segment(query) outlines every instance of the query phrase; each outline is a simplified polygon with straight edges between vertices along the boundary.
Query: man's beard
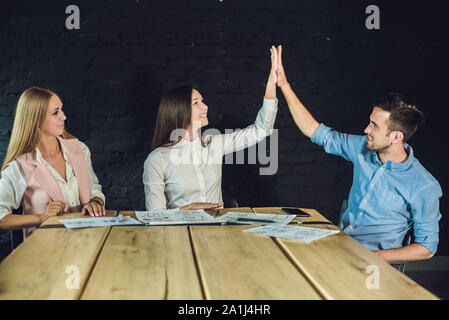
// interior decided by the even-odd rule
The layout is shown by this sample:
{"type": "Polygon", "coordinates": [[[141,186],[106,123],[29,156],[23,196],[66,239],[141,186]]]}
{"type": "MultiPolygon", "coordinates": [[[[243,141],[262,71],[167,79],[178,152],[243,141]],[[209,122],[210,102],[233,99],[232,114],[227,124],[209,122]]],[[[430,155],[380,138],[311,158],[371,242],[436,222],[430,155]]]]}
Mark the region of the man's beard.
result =
{"type": "Polygon", "coordinates": [[[367,149],[372,151],[381,152],[387,150],[391,145],[392,144],[380,145],[382,146],[377,146],[372,143],[370,144],[367,140],[366,147],[367,149]]]}

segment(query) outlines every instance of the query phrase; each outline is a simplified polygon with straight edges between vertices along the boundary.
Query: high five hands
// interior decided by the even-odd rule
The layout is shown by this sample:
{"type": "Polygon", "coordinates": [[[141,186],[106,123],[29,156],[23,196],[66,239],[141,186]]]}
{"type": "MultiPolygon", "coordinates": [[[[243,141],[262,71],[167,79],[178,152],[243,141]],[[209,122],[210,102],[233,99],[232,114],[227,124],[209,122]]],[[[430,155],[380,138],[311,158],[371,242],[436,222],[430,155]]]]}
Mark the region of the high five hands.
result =
{"type": "Polygon", "coordinates": [[[281,88],[287,85],[289,85],[288,84],[283,66],[282,61],[282,47],[280,44],[277,48],[273,45],[270,49],[271,57],[271,68],[270,72],[269,81],[271,81],[275,83],[281,88]]]}

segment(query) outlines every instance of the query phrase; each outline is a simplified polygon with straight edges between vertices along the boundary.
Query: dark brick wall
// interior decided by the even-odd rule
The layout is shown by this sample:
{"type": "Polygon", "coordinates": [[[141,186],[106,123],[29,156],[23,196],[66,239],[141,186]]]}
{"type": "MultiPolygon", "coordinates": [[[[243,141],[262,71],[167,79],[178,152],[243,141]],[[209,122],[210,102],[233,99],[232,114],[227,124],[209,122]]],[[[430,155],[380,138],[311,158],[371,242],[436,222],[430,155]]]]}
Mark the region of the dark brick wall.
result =
{"type": "MultiPolygon", "coordinates": [[[[449,178],[445,165],[449,159],[447,148],[446,100],[448,65],[448,25],[441,1],[369,1],[264,0],[116,1],[7,1],[0,3],[0,161],[4,156],[9,139],[15,105],[21,92],[32,85],[49,87],[58,92],[64,103],[68,130],[90,146],[95,170],[103,186],[109,209],[144,209],[144,195],[141,175],[143,162],[149,153],[158,103],[163,92],[181,83],[190,82],[196,84],[209,107],[210,126],[224,132],[224,128],[242,128],[252,123],[261,104],[269,66],[269,46],[281,43],[284,47],[284,63],[288,79],[301,99],[318,120],[343,131],[362,134],[371,110],[370,105],[375,98],[388,91],[397,91],[413,96],[422,102],[428,121],[410,142],[423,165],[439,180],[445,195],[449,178]],[[365,28],[365,9],[370,3],[379,5],[381,12],[381,30],[370,31],[365,28]],[[70,4],[78,5],[81,12],[81,30],[66,30],[65,25],[65,7],[70,4]]],[[[340,203],[348,194],[352,181],[352,165],[339,158],[326,154],[302,135],[293,121],[279,90],[280,102],[276,126],[279,130],[279,170],[275,176],[259,176],[259,165],[225,165],[223,169],[223,189],[225,196],[236,198],[241,206],[297,206],[317,208],[331,220],[336,221],[340,203]]],[[[441,223],[440,253],[448,254],[447,217],[441,223]]],[[[441,202],[441,210],[444,216],[449,207],[445,196],[441,202]]]]}

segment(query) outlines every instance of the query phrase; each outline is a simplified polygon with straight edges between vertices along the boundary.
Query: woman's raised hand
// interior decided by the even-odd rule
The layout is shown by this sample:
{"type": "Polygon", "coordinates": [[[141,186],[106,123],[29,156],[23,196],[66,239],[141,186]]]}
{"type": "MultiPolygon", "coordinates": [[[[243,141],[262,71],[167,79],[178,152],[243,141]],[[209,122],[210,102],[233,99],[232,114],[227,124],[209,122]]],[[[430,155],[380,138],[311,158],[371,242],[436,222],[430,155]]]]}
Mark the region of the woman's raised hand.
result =
{"type": "Polygon", "coordinates": [[[280,44],[277,49],[277,67],[276,71],[277,81],[277,85],[281,88],[284,86],[288,85],[288,81],[287,81],[285,73],[282,62],[282,47],[280,44]]]}
{"type": "Polygon", "coordinates": [[[273,46],[270,48],[271,58],[271,68],[269,77],[268,82],[275,83],[277,82],[277,78],[278,60],[278,52],[275,46],[273,46]]]}
{"type": "Polygon", "coordinates": [[[265,94],[265,98],[270,99],[276,99],[276,91],[277,73],[276,71],[278,67],[277,66],[278,61],[277,56],[277,51],[274,45],[270,48],[271,58],[271,67],[270,72],[266,86],[265,94]]]}

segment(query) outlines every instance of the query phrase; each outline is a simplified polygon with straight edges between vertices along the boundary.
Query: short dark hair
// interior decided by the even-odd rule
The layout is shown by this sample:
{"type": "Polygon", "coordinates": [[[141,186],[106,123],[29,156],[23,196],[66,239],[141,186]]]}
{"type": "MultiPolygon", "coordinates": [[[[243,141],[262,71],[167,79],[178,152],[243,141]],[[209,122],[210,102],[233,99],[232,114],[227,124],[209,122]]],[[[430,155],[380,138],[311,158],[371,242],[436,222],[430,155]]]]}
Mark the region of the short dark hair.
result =
{"type": "Polygon", "coordinates": [[[375,101],[372,107],[378,107],[386,111],[390,112],[389,120],[387,125],[390,132],[393,131],[399,131],[403,133],[404,137],[403,141],[405,142],[409,140],[420,126],[424,124],[425,118],[423,112],[418,109],[416,101],[399,93],[388,93],[375,101]]]}

